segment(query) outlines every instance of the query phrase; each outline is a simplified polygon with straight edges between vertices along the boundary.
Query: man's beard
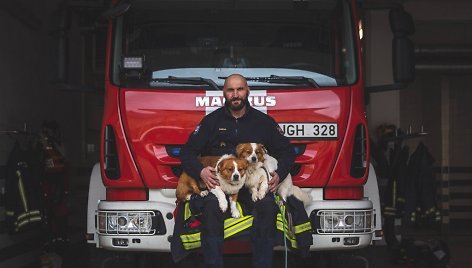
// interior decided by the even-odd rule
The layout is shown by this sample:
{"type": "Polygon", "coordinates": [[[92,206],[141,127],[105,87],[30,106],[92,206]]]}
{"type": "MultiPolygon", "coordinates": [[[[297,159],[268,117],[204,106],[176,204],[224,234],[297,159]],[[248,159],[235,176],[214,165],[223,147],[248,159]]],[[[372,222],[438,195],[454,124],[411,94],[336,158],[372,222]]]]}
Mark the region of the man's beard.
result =
{"type": "Polygon", "coordinates": [[[236,98],[238,99],[233,99],[228,101],[228,105],[230,109],[234,111],[238,111],[242,110],[245,106],[247,101],[247,98],[236,98]],[[235,100],[240,100],[240,103],[237,105],[233,105],[232,101],[234,101],[235,100]]]}

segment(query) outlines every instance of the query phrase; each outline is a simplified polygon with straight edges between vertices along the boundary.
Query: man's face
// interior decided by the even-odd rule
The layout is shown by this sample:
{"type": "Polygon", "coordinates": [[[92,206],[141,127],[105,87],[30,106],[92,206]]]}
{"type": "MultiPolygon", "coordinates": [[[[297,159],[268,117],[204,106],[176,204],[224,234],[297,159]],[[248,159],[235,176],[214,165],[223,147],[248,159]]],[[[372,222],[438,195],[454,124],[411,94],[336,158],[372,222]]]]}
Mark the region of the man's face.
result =
{"type": "Polygon", "coordinates": [[[242,77],[238,76],[231,76],[226,80],[223,91],[225,99],[229,104],[229,107],[231,110],[238,111],[242,109],[245,106],[247,98],[248,98],[249,90],[246,80],[242,77]]]}

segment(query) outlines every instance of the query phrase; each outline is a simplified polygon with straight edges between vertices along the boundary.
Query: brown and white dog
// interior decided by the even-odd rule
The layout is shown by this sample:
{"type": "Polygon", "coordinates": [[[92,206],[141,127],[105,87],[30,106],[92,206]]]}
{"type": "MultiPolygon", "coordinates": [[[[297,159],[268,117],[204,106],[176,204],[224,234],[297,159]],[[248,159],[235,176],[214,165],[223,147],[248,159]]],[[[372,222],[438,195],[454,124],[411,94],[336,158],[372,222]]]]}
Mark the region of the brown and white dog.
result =
{"type": "MultiPolygon", "coordinates": [[[[236,156],[248,160],[249,164],[248,171],[247,170],[248,176],[246,180],[246,185],[249,189],[252,195],[253,201],[255,196],[254,192],[257,192],[256,197],[261,200],[266,194],[268,187],[268,182],[272,177],[269,175],[263,175],[262,173],[269,174],[277,170],[278,162],[274,157],[270,156],[265,148],[262,144],[250,143],[244,143],[238,145],[236,149],[236,156]],[[256,174],[253,178],[252,174],[256,174]],[[262,172],[258,170],[264,170],[262,172]]],[[[311,196],[304,192],[298,187],[293,184],[291,174],[288,174],[286,178],[279,184],[277,192],[285,202],[288,196],[292,195],[299,200],[303,202],[306,207],[311,201],[311,196]]]]}
{"type": "MultiPolygon", "coordinates": [[[[226,211],[228,207],[228,203],[226,199],[226,194],[230,195],[229,196],[231,213],[232,217],[237,218],[241,216],[236,204],[239,190],[244,186],[248,164],[246,160],[237,158],[231,155],[226,155],[219,157],[211,156],[207,156],[199,158],[200,162],[205,166],[214,166],[216,170],[216,174],[220,185],[210,190],[218,199],[219,206],[222,212],[226,211]]],[[[208,193],[208,190],[205,185],[201,180],[196,180],[190,176],[184,171],[179,178],[176,193],[177,200],[182,202],[190,200],[191,195],[195,193],[205,197],[208,193]]]]}
{"type": "Polygon", "coordinates": [[[249,189],[253,202],[264,198],[268,190],[268,182],[271,177],[264,165],[266,150],[262,144],[250,143],[243,143],[237,145],[236,149],[235,154],[238,158],[246,159],[249,164],[247,171],[247,176],[245,186],[249,189]]]}

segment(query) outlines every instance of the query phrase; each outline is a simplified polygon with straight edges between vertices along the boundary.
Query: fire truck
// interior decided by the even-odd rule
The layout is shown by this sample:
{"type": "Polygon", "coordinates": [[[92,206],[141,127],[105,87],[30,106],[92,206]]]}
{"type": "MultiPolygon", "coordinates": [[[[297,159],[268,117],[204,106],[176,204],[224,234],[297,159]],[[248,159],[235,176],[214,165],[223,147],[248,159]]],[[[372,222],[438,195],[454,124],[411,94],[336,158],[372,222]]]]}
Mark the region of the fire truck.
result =
{"type": "MultiPolygon", "coordinates": [[[[225,77],[235,73],[245,76],[251,89],[249,99],[251,105],[274,118],[292,143],[297,156],[291,173],[294,183],[312,197],[312,203],[305,207],[313,230],[311,251],[354,249],[365,247],[382,237],[381,215],[376,177],[370,161],[368,129],[365,108],[365,92],[362,46],[361,6],[366,3],[352,0],[317,0],[303,1],[281,0],[251,1],[246,0],[174,1],[137,1],[117,1],[104,15],[109,19],[107,48],[104,110],[102,122],[100,163],[96,164],[91,174],[88,207],[87,240],[98,248],[119,251],[146,251],[169,252],[174,227],[175,189],[181,171],[180,150],[203,117],[224,104],[222,89],[225,77]]],[[[412,80],[412,44],[408,37],[411,32],[411,18],[402,8],[394,7],[389,14],[393,36],[393,88],[412,80]]]]}

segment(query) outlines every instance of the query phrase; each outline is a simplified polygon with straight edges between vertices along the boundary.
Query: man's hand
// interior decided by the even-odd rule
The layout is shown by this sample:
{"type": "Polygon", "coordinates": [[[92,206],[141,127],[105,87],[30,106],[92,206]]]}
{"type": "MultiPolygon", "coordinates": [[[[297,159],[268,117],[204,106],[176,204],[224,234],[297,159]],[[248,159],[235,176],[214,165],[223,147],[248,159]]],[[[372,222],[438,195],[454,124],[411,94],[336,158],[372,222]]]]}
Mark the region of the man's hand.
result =
{"type": "Polygon", "coordinates": [[[215,188],[217,186],[219,186],[219,183],[217,178],[215,174],[216,171],[215,168],[208,166],[204,168],[203,168],[200,173],[200,177],[205,184],[208,190],[215,188]]]}
{"type": "Polygon", "coordinates": [[[278,174],[274,171],[275,172],[271,172],[270,174],[272,177],[269,181],[268,183],[269,189],[272,193],[275,193],[278,187],[279,181],[280,183],[280,178],[278,174]]]}

